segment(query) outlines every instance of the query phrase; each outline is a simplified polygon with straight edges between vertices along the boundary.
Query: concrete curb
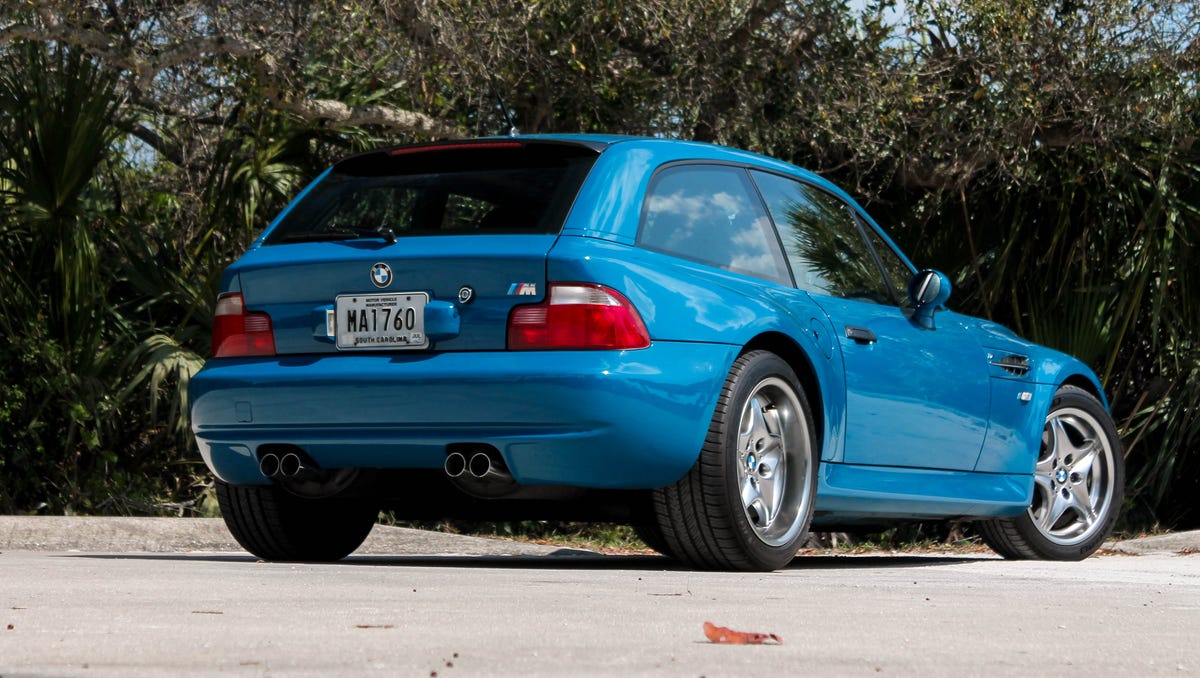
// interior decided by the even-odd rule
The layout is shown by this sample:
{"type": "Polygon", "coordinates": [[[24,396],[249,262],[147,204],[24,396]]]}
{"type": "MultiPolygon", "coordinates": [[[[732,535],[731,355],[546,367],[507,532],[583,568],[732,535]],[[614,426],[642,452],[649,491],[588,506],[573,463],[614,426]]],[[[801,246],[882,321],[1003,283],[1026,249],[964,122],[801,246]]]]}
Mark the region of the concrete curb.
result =
{"type": "MultiPolygon", "coordinates": [[[[207,552],[244,552],[227,531],[221,519],[181,518],[38,516],[0,516],[0,551],[51,551],[172,553],[196,551],[207,552]]],[[[562,556],[597,555],[590,551],[378,525],[357,552],[361,555],[562,556]]],[[[1109,552],[1131,555],[1164,554],[1183,555],[1200,554],[1200,530],[1106,542],[1103,548],[1109,552]]]]}
{"type": "Polygon", "coordinates": [[[1176,555],[1189,555],[1200,554],[1200,530],[1194,530],[1119,541],[1106,542],[1103,548],[1111,551],[1128,555],[1171,554],[1176,555]]]}
{"type": "MultiPolygon", "coordinates": [[[[0,516],[0,551],[70,551],[115,553],[132,552],[148,553],[185,552],[244,552],[229,533],[221,519],[180,518],[38,516],[0,516]]],[[[377,525],[363,545],[354,553],[363,555],[552,556],[596,555],[589,551],[377,525]]]]}

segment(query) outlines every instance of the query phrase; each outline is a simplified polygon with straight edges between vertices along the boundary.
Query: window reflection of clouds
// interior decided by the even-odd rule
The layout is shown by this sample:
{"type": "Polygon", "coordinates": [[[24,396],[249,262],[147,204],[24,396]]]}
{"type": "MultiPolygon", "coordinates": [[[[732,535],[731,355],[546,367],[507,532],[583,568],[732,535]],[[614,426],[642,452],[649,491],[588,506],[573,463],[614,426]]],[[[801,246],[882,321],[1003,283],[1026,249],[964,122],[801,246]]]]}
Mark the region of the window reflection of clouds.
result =
{"type": "Polygon", "coordinates": [[[650,202],[650,209],[654,223],[663,225],[657,231],[665,232],[667,237],[659,246],[669,250],[674,250],[695,237],[696,227],[710,219],[711,209],[704,196],[686,196],[683,188],[669,195],[653,195],[650,202]],[[664,228],[669,224],[670,228],[664,228]]]}
{"type": "Polygon", "coordinates": [[[766,217],[758,217],[750,226],[735,233],[732,242],[739,249],[733,253],[729,266],[735,270],[758,271],[769,271],[775,268],[775,258],[768,249],[764,237],[765,229],[770,227],[766,217]]]}
{"type": "Polygon", "coordinates": [[[699,262],[776,281],[783,279],[782,262],[773,251],[768,239],[769,223],[757,202],[749,196],[744,169],[681,167],[667,170],[660,175],[649,196],[647,216],[640,239],[642,244],[699,262]]]}
{"type": "Polygon", "coordinates": [[[739,212],[745,211],[746,207],[745,201],[728,193],[721,192],[711,196],[711,201],[716,207],[721,208],[727,212],[727,216],[731,219],[735,218],[739,212]]]}

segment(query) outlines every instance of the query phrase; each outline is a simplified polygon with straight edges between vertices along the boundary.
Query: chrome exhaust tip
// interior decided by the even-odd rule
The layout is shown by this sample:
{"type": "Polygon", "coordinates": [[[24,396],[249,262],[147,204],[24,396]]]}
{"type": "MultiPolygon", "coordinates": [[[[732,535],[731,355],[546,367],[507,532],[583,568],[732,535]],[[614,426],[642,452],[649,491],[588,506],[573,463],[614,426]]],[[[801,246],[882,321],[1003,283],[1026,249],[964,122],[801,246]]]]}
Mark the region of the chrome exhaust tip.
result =
{"type": "Polygon", "coordinates": [[[278,474],[283,477],[288,478],[293,478],[302,472],[306,468],[300,456],[294,453],[287,453],[279,460],[278,467],[278,474]]]}
{"type": "Polygon", "coordinates": [[[468,468],[473,477],[480,480],[491,480],[503,482],[512,482],[512,477],[500,465],[493,461],[491,455],[485,452],[476,452],[470,459],[468,468]]]}
{"type": "Polygon", "coordinates": [[[466,458],[462,453],[456,452],[452,452],[447,455],[443,468],[447,476],[451,478],[459,478],[467,471],[468,463],[466,458]]]}
{"type": "Polygon", "coordinates": [[[273,477],[279,472],[281,463],[279,457],[275,454],[269,453],[263,455],[260,460],[259,467],[260,472],[265,476],[269,478],[273,477]]]}

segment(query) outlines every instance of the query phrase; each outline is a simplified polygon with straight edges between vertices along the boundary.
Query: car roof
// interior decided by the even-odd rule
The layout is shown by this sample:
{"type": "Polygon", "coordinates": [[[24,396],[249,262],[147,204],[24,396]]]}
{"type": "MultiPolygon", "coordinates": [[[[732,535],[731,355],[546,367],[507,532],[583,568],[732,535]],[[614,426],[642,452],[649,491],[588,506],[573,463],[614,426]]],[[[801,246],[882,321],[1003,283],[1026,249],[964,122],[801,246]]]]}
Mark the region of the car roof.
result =
{"type": "Polygon", "coordinates": [[[798,178],[821,187],[840,196],[855,205],[852,197],[839,187],[818,174],[788,162],[758,153],[710,143],[670,138],[609,134],[530,134],[502,137],[492,137],[488,139],[509,139],[535,141],[553,141],[583,145],[598,151],[643,149],[650,151],[661,161],[705,160],[750,165],[798,178]]]}
{"type": "MultiPolygon", "coordinates": [[[[525,134],[440,140],[380,148],[343,158],[333,166],[336,171],[352,163],[375,157],[402,154],[407,151],[434,150],[439,148],[468,147],[475,145],[503,144],[507,142],[559,144],[584,148],[618,164],[634,158],[638,164],[648,163],[657,167],[678,162],[705,162],[728,163],[781,174],[809,183],[838,196],[850,205],[890,242],[890,238],[858,204],[855,199],[838,186],[817,174],[793,164],[758,153],[710,143],[661,137],[608,134],[578,133],[557,133],[553,134],[525,134]]],[[[590,229],[584,229],[587,234],[600,235],[590,229]]]]}
{"type": "Polygon", "coordinates": [[[414,144],[406,144],[375,149],[344,158],[334,165],[342,166],[349,161],[369,156],[392,153],[398,150],[423,148],[465,146],[483,142],[500,142],[507,141],[560,143],[585,147],[602,154],[610,150],[627,151],[641,150],[649,152],[661,162],[703,160],[750,165],[802,179],[839,195],[853,203],[853,199],[839,187],[813,172],[787,162],[758,153],[710,143],[670,138],[613,134],[577,133],[557,133],[553,134],[525,134],[456,139],[445,139],[414,144]]]}

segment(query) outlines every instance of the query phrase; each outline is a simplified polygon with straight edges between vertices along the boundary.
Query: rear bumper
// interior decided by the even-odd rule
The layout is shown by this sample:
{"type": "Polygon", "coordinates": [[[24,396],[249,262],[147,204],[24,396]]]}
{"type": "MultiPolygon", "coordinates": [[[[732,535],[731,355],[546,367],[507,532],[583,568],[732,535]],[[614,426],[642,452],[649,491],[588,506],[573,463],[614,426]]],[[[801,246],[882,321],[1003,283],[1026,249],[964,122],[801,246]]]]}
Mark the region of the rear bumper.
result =
{"type": "Polygon", "coordinates": [[[256,451],[260,445],[286,443],[300,446],[323,468],[441,468],[449,443],[485,443],[498,448],[515,480],[524,484],[560,484],[584,487],[632,489],[664,486],[677,480],[692,466],[703,443],[718,393],[738,349],[722,344],[659,342],[644,350],[620,352],[587,351],[305,355],[209,361],[190,383],[192,429],[207,466],[221,479],[235,484],[263,484],[269,481],[258,471],[256,451]]]}

